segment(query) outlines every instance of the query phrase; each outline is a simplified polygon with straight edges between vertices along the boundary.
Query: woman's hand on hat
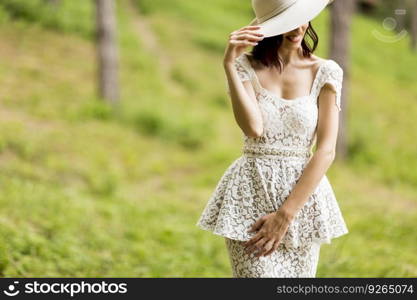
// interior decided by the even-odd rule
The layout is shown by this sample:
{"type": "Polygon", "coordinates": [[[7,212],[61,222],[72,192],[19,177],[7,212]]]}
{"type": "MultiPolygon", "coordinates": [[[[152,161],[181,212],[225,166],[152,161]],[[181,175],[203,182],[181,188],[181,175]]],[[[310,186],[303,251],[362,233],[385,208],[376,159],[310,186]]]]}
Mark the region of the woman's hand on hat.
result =
{"type": "Polygon", "coordinates": [[[288,214],[283,210],[279,210],[269,214],[258,219],[256,223],[254,223],[249,232],[253,232],[258,231],[250,240],[244,243],[246,253],[254,252],[256,257],[265,256],[269,255],[278,248],[280,242],[286,233],[290,224],[293,220],[293,216],[288,214]]]}
{"type": "Polygon", "coordinates": [[[264,38],[263,34],[257,32],[255,31],[261,28],[258,26],[245,26],[238,30],[232,32],[229,36],[228,44],[225,51],[224,59],[224,63],[229,64],[234,63],[235,59],[241,55],[248,46],[255,46],[264,38]]]}

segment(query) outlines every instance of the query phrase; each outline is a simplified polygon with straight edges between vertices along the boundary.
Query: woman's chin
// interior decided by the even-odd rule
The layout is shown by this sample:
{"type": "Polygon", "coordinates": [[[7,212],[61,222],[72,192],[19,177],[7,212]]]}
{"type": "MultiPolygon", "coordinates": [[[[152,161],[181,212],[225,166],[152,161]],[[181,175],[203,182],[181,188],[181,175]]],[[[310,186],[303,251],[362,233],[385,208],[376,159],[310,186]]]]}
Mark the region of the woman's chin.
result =
{"type": "Polygon", "coordinates": [[[294,44],[299,44],[301,41],[301,37],[294,38],[286,37],[286,40],[291,43],[294,44]]]}

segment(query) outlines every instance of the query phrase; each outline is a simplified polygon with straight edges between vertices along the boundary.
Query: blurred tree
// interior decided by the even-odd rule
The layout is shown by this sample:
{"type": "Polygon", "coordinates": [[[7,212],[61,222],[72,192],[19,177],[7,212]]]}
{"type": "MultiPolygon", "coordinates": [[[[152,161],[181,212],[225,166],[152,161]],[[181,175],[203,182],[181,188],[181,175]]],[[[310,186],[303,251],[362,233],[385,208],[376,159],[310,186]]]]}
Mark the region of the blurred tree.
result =
{"type": "Polygon", "coordinates": [[[99,88],[100,96],[112,104],[116,104],[119,99],[118,68],[118,57],[116,41],[116,29],[115,6],[114,0],[96,0],[96,11],[97,33],[98,66],[99,84],[99,88]]]}
{"type": "Polygon", "coordinates": [[[331,59],[337,61],[344,70],[344,78],[342,92],[342,99],[341,101],[342,109],[340,117],[340,123],[336,150],[338,155],[336,156],[346,160],[348,143],[347,136],[347,115],[350,65],[350,54],[351,24],[353,15],[356,9],[357,1],[355,0],[335,0],[330,7],[331,11],[330,54],[331,59]]]}
{"type": "Polygon", "coordinates": [[[397,24],[396,30],[399,31],[401,31],[407,28],[407,1],[405,0],[396,0],[397,4],[394,11],[395,17],[397,24]]]}
{"type": "Polygon", "coordinates": [[[57,6],[61,3],[61,0],[45,0],[47,3],[52,5],[57,6]]]}
{"type": "Polygon", "coordinates": [[[417,51],[417,0],[412,0],[412,4],[411,8],[412,12],[411,25],[411,46],[414,51],[417,51]]]}
{"type": "Polygon", "coordinates": [[[415,0],[393,0],[387,1],[389,0],[382,1],[382,0],[378,2],[377,8],[375,12],[375,16],[379,18],[385,19],[388,17],[393,17],[396,22],[395,31],[400,32],[404,30],[410,30],[412,23],[412,9],[414,6],[415,0]]]}
{"type": "Polygon", "coordinates": [[[380,6],[380,0],[358,0],[358,10],[365,13],[369,14],[373,12],[375,12],[374,11],[379,4],[380,6]]]}

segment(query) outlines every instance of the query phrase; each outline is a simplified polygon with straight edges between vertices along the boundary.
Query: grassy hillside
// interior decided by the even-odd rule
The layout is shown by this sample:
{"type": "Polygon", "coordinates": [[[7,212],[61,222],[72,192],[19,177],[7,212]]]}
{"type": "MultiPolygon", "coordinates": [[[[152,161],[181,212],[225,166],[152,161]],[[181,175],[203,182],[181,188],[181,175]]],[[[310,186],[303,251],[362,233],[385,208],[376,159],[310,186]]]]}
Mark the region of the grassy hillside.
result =
{"type": "MultiPolygon", "coordinates": [[[[0,169],[0,271],[3,276],[231,276],[223,240],[195,227],[195,223],[216,183],[225,169],[240,153],[242,135],[232,116],[221,65],[224,43],[229,32],[246,24],[251,18],[250,5],[221,0],[207,2],[144,0],[134,2],[118,1],[119,38],[121,59],[122,106],[119,112],[113,112],[95,96],[95,56],[91,2],[63,0],[64,6],[51,12],[51,8],[37,7],[37,13],[23,1],[9,1],[0,3],[0,33],[4,42],[0,44],[0,169]]],[[[323,246],[318,273],[319,277],[344,276],[416,276],[417,260],[415,256],[417,192],[417,159],[414,141],[416,125],[412,122],[417,110],[416,68],[417,57],[408,51],[406,39],[394,44],[383,43],[373,36],[372,30],[383,31],[380,24],[357,15],[354,22],[351,97],[348,109],[351,159],[335,163],[328,173],[351,233],[334,241],[331,246],[323,246]]],[[[328,15],[326,11],[314,24],[320,36],[319,56],[326,56],[328,15]]]]}

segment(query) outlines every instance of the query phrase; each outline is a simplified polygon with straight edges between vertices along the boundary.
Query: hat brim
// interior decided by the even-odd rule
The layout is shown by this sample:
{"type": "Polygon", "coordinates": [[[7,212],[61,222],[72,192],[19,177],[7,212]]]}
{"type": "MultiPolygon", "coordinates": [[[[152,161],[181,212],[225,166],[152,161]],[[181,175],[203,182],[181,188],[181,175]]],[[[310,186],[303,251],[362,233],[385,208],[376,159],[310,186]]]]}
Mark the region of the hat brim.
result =
{"type": "Polygon", "coordinates": [[[255,31],[264,34],[264,37],[269,37],[282,34],[293,30],[302,25],[307,23],[316,17],[326,6],[335,0],[297,0],[294,4],[284,11],[278,15],[271,18],[259,24],[257,22],[257,18],[253,19],[249,26],[260,26],[261,28],[255,31]]]}

